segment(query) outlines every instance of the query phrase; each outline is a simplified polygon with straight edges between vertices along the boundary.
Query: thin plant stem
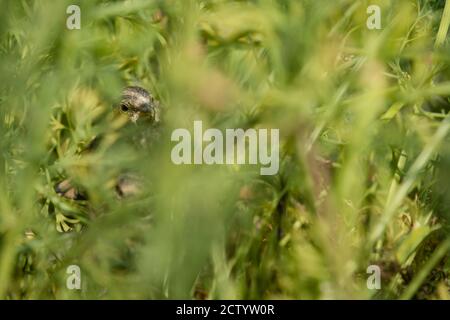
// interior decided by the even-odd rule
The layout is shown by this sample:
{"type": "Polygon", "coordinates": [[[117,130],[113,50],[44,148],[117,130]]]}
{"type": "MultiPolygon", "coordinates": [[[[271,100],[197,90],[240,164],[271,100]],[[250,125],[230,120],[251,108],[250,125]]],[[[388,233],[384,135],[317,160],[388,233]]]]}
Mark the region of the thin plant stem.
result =
{"type": "Polygon", "coordinates": [[[440,47],[445,41],[448,31],[450,23],[450,0],[447,0],[446,3],[443,14],[438,32],[436,38],[435,47],[440,47]]]}

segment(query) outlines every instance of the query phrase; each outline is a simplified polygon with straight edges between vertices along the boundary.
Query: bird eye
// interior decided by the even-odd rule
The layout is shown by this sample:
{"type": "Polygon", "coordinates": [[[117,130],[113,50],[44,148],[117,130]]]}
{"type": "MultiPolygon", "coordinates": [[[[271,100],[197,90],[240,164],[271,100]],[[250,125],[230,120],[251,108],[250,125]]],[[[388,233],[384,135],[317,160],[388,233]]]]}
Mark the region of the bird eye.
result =
{"type": "Polygon", "coordinates": [[[122,105],[120,106],[121,110],[121,111],[125,112],[129,111],[129,109],[126,105],[122,105]]]}

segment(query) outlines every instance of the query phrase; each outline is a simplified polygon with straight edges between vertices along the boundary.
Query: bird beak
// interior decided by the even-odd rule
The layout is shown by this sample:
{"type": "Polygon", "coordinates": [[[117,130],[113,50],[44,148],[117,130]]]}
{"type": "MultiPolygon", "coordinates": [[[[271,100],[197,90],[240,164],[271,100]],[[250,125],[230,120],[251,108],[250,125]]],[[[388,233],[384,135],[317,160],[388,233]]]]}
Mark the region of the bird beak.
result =
{"type": "Polygon", "coordinates": [[[137,112],[133,113],[132,113],[130,117],[130,120],[134,123],[136,123],[139,118],[139,113],[137,112]]]}
{"type": "Polygon", "coordinates": [[[158,107],[152,107],[151,112],[151,116],[152,120],[154,123],[158,123],[160,120],[159,110],[158,107]]]}
{"type": "Polygon", "coordinates": [[[145,106],[144,104],[141,111],[144,113],[151,113],[153,108],[150,106],[151,105],[146,103],[145,106]]]}
{"type": "Polygon", "coordinates": [[[143,107],[141,112],[145,113],[150,115],[153,121],[158,122],[159,122],[159,114],[157,106],[155,106],[151,104],[145,104],[143,107]]]}

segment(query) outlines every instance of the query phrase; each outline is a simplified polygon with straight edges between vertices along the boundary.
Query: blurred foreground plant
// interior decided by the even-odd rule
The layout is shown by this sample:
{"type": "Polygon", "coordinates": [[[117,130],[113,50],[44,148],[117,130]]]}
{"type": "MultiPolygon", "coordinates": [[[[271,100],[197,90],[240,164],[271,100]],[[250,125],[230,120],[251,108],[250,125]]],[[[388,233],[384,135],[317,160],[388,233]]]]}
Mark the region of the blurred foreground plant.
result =
{"type": "Polygon", "coordinates": [[[21,1],[3,0],[0,12],[0,166],[0,297],[13,299],[68,298],[115,299],[182,298],[325,299],[348,298],[448,298],[449,196],[447,178],[449,170],[448,140],[450,101],[448,26],[449,1],[379,0],[226,1],[222,0],[154,1],[77,1],[82,15],[81,30],[65,29],[66,9],[71,2],[21,1]],[[255,166],[175,166],[170,160],[170,133],[177,128],[191,128],[195,119],[213,128],[280,128],[282,164],[278,175],[263,177],[255,166]],[[113,117],[112,109],[126,85],[139,85],[152,91],[162,104],[162,123],[156,143],[147,148],[137,148],[130,141],[147,128],[138,121],[136,126],[113,117]],[[143,180],[142,194],[119,200],[113,191],[115,179],[120,172],[132,172],[143,180]],[[87,196],[82,201],[58,196],[54,185],[67,178],[87,196]],[[367,266],[375,264],[382,269],[382,289],[373,292],[366,287],[367,266]],[[367,6],[375,4],[382,9],[382,30],[366,29],[367,6]],[[76,292],[65,287],[67,266],[79,265],[82,289],[76,292]]]}

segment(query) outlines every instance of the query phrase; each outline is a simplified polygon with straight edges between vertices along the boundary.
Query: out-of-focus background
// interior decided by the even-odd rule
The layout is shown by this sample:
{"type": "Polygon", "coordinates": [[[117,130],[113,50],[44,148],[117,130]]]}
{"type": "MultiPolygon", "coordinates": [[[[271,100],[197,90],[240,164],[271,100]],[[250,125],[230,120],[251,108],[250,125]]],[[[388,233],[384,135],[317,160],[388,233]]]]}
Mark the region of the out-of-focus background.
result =
{"type": "Polygon", "coordinates": [[[445,32],[450,22],[450,13],[443,15],[446,0],[288,0],[225,1],[221,0],[109,1],[94,0],[66,1],[0,0],[0,299],[361,299],[449,299],[449,276],[450,144],[448,139],[450,102],[450,50],[445,32]],[[256,165],[174,165],[170,159],[172,129],[192,127],[194,120],[202,120],[205,128],[280,128],[280,173],[274,176],[261,176],[256,165]],[[137,84],[152,92],[162,105],[160,126],[151,127],[122,122],[113,114],[124,86],[137,84]],[[139,178],[138,193],[121,199],[115,190],[116,179],[125,172],[139,178]],[[69,4],[81,8],[81,29],[69,30],[66,26],[69,4]],[[67,179],[84,196],[73,199],[57,193],[54,186],[67,179]],[[380,6],[381,29],[368,29],[369,5],[380,6]],[[68,288],[68,266],[79,266],[80,290],[68,288]],[[144,130],[153,142],[144,147],[134,143],[144,130]],[[371,287],[373,270],[381,270],[379,287],[371,287]]]}

